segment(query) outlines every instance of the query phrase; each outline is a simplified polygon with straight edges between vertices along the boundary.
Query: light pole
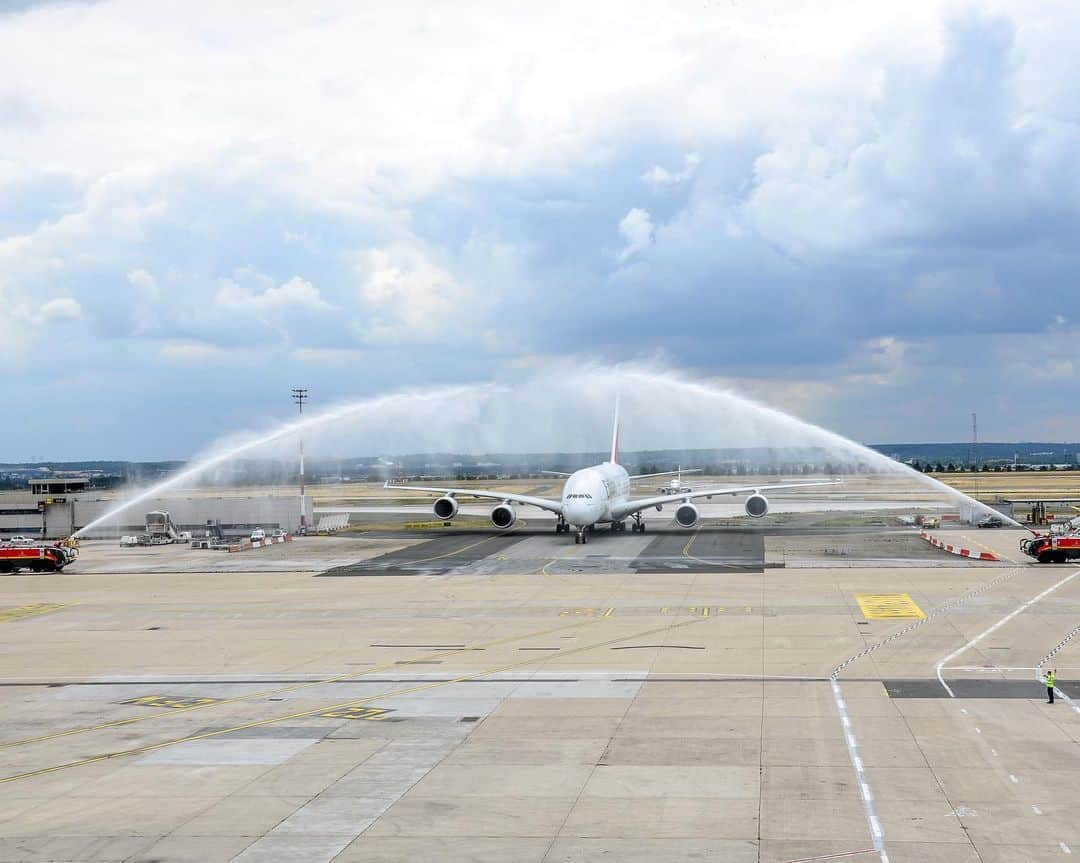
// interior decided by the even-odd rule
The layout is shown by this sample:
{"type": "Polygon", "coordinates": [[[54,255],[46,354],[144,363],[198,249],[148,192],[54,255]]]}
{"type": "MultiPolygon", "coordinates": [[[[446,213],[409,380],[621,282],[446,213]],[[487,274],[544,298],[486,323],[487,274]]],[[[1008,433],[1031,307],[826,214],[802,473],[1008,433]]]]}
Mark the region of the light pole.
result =
{"type": "MultiPolygon", "coordinates": [[[[306,534],[306,518],[304,502],[305,486],[304,455],[303,440],[301,435],[300,440],[300,453],[299,484],[300,496],[299,500],[300,508],[299,532],[302,536],[306,534]]],[[[304,403],[308,397],[308,388],[292,388],[291,392],[293,400],[298,404],[300,417],[302,417],[304,403]]]]}

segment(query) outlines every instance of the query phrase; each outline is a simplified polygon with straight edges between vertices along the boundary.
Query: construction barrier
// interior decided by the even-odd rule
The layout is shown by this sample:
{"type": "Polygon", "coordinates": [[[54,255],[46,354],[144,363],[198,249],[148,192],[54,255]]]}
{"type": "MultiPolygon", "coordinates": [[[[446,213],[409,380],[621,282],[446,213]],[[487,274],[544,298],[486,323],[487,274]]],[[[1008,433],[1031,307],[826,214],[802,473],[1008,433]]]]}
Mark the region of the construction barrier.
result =
{"type": "Polygon", "coordinates": [[[292,535],[286,535],[282,537],[269,537],[265,539],[253,541],[249,539],[242,539],[239,543],[233,544],[228,547],[228,552],[233,553],[269,546],[274,544],[294,541],[292,535]]]}
{"type": "Polygon", "coordinates": [[[945,543],[925,531],[920,531],[920,537],[928,542],[933,546],[941,549],[949,553],[964,557],[990,561],[997,561],[1001,560],[997,556],[990,552],[978,552],[957,546],[945,543]]]}

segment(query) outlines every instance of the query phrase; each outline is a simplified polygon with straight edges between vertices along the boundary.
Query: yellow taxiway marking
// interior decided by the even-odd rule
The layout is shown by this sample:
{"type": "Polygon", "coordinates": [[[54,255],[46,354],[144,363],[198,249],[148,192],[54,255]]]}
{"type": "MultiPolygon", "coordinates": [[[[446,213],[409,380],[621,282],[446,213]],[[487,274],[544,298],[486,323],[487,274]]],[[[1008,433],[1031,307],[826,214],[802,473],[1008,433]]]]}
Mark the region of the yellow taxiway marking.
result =
{"type": "Polygon", "coordinates": [[[971,543],[992,554],[1000,560],[1011,563],[1016,563],[1016,561],[1010,557],[986,545],[977,539],[965,533],[964,537],[971,543]]]}
{"type": "Polygon", "coordinates": [[[155,707],[163,707],[173,709],[182,709],[190,707],[199,707],[219,703],[219,699],[203,697],[154,695],[148,695],[127,700],[120,703],[135,705],[155,707]]]}
{"type": "Polygon", "coordinates": [[[548,572],[548,568],[554,563],[567,560],[572,557],[574,549],[570,548],[565,554],[551,558],[540,568],[539,573],[543,575],[552,575],[548,572]]]}
{"type": "Polygon", "coordinates": [[[0,623],[9,622],[52,612],[68,606],[66,604],[44,603],[37,603],[17,607],[13,607],[0,609],[0,623]]]}
{"type": "Polygon", "coordinates": [[[866,619],[902,619],[906,618],[923,619],[927,616],[912,599],[907,593],[899,594],[856,594],[855,598],[866,619]]]}
{"type": "Polygon", "coordinates": [[[565,608],[559,611],[560,616],[571,616],[600,617],[609,618],[615,613],[615,607],[609,607],[602,610],[597,608],[587,607],[578,607],[574,608],[565,608]]]}
{"type": "Polygon", "coordinates": [[[491,541],[499,537],[501,535],[494,535],[446,553],[426,558],[411,560],[405,560],[404,563],[412,563],[427,562],[453,556],[470,549],[491,541]]]}
{"type": "MultiPolygon", "coordinates": [[[[166,715],[220,705],[234,704],[248,700],[286,693],[357,678],[369,675],[398,669],[398,661],[392,661],[384,665],[323,679],[240,695],[207,703],[194,704],[184,707],[172,707],[170,711],[116,720],[91,726],[78,727],[35,737],[0,743],[0,750],[41,742],[74,735],[129,725],[161,718],[166,715]]],[[[591,618],[575,622],[466,647],[440,651],[420,657],[417,661],[446,657],[454,654],[495,647],[521,639],[550,634],[565,629],[586,625],[595,621],[591,618]]]]}
{"type": "Polygon", "coordinates": [[[681,552],[682,556],[708,566],[723,566],[728,565],[723,561],[712,561],[699,558],[689,554],[689,550],[700,534],[700,529],[697,529],[687,542],[681,552]]]}
{"type": "MultiPolygon", "coordinates": [[[[551,657],[546,655],[501,665],[442,681],[436,681],[398,690],[392,690],[365,698],[255,721],[124,750],[115,751],[0,778],[0,784],[7,783],[118,758],[144,754],[175,745],[206,739],[285,721],[315,716],[330,711],[338,711],[367,706],[373,701],[406,695],[469,681],[542,662],[549,662],[551,657]]],[[[661,632],[669,632],[674,629],[702,622],[703,618],[694,618],[689,620],[653,628],[588,645],[561,651],[560,657],[580,653],[661,632]]]]}
{"type": "Polygon", "coordinates": [[[342,710],[332,710],[318,715],[323,718],[337,718],[355,720],[360,720],[379,721],[386,718],[391,709],[372,707],[352,707],[342,710]]]}

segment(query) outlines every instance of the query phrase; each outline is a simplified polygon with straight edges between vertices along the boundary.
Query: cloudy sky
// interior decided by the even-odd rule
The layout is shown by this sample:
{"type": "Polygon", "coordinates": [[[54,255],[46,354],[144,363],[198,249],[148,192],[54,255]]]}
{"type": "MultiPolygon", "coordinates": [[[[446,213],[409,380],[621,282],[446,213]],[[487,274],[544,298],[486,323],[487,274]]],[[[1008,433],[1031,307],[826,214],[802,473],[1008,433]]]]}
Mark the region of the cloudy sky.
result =
{"type": "Polygon", "coordinates": [[[23,392],[32,400],[0,423],[0,462],[37,458],[185,457],[224,432],[291,415],[289,387],[305,384],[322,405],[392,390],[556,373],[568,363],[644,361],[722,383],[862,441],[964,440],[976,409],[983,439],[1080,439],[1080,52],[1080,8],[1071,2],[873,4],[864,2],[384,3],[0,2],[0,354],[6,399],[23,392]]]}

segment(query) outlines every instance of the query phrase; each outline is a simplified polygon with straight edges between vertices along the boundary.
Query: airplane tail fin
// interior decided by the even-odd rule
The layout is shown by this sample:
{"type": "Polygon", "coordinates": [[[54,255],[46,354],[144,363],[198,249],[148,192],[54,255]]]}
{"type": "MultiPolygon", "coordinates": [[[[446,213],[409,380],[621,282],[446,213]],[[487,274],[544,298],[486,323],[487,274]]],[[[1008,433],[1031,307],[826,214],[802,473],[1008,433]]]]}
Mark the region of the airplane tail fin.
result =
{"type": "Polygon", "coordinates": [[[618,464],[619,438],[619,399],[617,395],[616,400],[611,453],[610,462],[614,464],[618,464]]]}

